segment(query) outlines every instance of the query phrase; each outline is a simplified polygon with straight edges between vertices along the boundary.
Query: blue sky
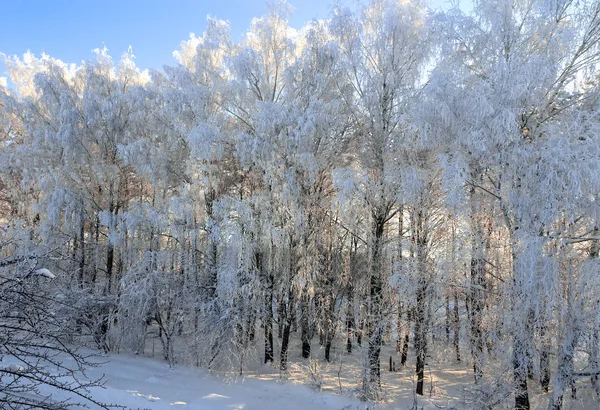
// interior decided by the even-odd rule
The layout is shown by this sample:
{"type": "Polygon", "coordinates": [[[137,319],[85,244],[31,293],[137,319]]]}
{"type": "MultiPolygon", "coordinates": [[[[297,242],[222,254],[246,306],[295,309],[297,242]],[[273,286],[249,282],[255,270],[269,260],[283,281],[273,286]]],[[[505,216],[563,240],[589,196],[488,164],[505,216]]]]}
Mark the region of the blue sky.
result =
{"type": "MultiPolygon", "coordinates": [[[[79,63],[94,57],[92,50],[105,45],[115,60],[132,45],[138,67],[159,69],[163,66],[177,64],[171,53],[178,48],[181,41],[188,39],[190,31],[200,35],[204,31],[207,14],[230,21],[233,37],[239,41],[247,30],[253,17],[259,17],[267,12],[267,1],[263,0],[8,0],[0,2],[0,53],[21,55],[29,50],[38,56],[43,52],[69,63],[79,63]]],[[[289,23],[297,29],[313,18],[327,18],[333,0],[288,0],[296,8],[289,23]]],[[[353,7],[357,5],[359,0],[340,0],[341,3],[353,7]]],[[[4,65],[0,60],[0,76],[4,75],[4,65]]],[[[445,2],[443,0],[433,0],[433,4],[445,2]]]]}
{"type": "MultiPolygon", "coordinates": [[[[63,61],[77,63],[94,57],[91,50],[105,45],[115,60],[131,45],[136,56],[136,64],[142,68],[160,68],[164,65],[176,65],[172,52],[178,48],[181,41],[188,39],[190,31],[200,35],[204,31],[207,14],[230,21],[233,37],[239,40],[248,28],[253,17],[259,17],[267,12],[267,2],[263,0],[70,0],[7,0],[0,3],[0,53],[21,55],[29,49],[38,57],[42,51],[63,61]]],[[[289,1],[296,9],[290,21],[292,26],[299,27],[315,17],[322,18],[327,17],[332,0],[293,0],[289,1]]],[[[342,3],[350,5],[356,4],[356,0],[347,0],[342,3]]],[[[0,76],[4,74],[3,64],[0,68],[0,76]]]]}

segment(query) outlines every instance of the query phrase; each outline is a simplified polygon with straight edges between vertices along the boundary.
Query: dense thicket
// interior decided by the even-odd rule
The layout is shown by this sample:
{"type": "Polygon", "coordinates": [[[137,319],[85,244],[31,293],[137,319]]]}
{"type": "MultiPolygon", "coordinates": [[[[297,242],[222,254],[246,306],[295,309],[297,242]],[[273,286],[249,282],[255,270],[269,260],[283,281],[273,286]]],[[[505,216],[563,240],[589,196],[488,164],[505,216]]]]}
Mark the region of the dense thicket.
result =
{"type": "Polygon", "coordinates": [[[329,362],[334,341],[342,339],[349,354],[358,343],[365,347],[359,390],[366,400],[380,397],[381,346],[393,342],[403,363],[415,367],[416,394],[422,394],[427,361],[432,349],[445,349],[473,370],[472,406],[486,409],[513,399],[516,409],[529,409],[532,383],[552,394],[550,408],[561,409],[567,389],[574,395],[576,382],[591,386],[600,401],[599,368],[600,301],[599,246],[600,98],[599,90],[600,2],[591,0],[476,1],[472,11],[434,12],[413,1],[375,0],[359,12],[336,6],[327,21],[315,21],[297,31],[287,25],[288,6],[280,3],[270,14],[254,20],[244,40],[235,43],[225,22],[209,18],[204,35],[184,41],[175,55],[180,64],[149,73],[139,71],[130,52],[115,64],[104,48],[94,60],[75,67],[44,55],[6,58],[11,85],[0,93],[0,270],[8,277],[37,259],[61,276],[61,295],[79,309],[60,312],[76,331],[72,338],[93,340],[102,350],[144,351],[149,331],[158,332],[165,360],[243,371],[250,361],[272,362],[287,372],[292,333],[297,332],[303,358],[311,357],[311,339],[318,337],[329,362]],[[415,358],[407,358],[408,345],[414,346],[415,358]],[[261,359],[250,355],[260,345],[261,359]]]}

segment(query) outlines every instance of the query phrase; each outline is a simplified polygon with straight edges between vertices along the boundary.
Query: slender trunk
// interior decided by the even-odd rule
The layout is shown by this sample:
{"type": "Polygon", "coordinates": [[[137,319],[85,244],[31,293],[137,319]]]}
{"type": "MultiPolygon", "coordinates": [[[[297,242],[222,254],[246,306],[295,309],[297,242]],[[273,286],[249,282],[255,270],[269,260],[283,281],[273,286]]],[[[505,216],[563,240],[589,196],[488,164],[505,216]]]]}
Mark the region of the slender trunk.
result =
{"type": "Polygon", "coordinates": [[[301,299],[301,330],[302,352],[302,357],[306,359],[310,357],[312,333],[310,327],[310,311],[309,307],[310,303],[310,298],[308,292],[308,287],[305,285],[301,299]]]}
{"type": "Polygon", "coordinates": [[[402,366],[406,366],[408,355],[409,344],[410,332],[412,317],[411,309],[406,309],[407,315],[407,320],[406,327],[403,344],[401,358],[401,364],[402,366]]]}
{"type": "MultiPolygon", "coordinates": [[[[264,307],[265,311],[264,323],[265,345],[265,354],[264,363],[274,362],[273,336],[273,296],[274,278],[272,273],[265,273],[266,280],[265,305],[264,307]]],[[[261,253],[257,252],[255,254],[256,265],[259,272],[263,272],[264,268],[263,269],[262,257],[261,253]]]]}
{"type": "MultiPolygon", "coordinates": [[[[403,205],[400,205],[398,215],[398,256],[397,254],[399,268],[402,274],[403,270],[403,247],[402,240],[404,233],[404,209],[403,205]]],[[[403,341],[402,332],[403,328],[402,323],[403,304],[400,300],[400,294],[398,294],[398,306],[397,329],[397,336],[396,351],[399,355],[402,351],[402,345],[403,341]]]]}
{"type": "Polygon", "coordinates": [[[546,318],[542,316],[541,320],[541,324],[539,332],[539,336],[541,341],[541,345],[539,361],[540,377],[539,381],[543,392],[547,394],[549,390],[550,376],[550,350],[551,348],[549,335],[547,335],[547,331],[546,318]]]}
{"type": "Polygon", "coordinates": [[[99,259],[99,241],[100,223],[100,219],[98,214],[96,214],[95,228],[94,243],[94,267],[92,273],[90,292],[92,292],[96,282],[97,277],[97,273],[100,265],[99,259]]]}
{"type": "Polygon", "coordinates": [[[515,384],[515,389],[514,393],[515,397],[515,410],[529,410],[530,406],[527,381],[527,367],[525,363],[527,354],[525,344],[521,336],[516,336],[513,347],[513,372],[515,384]]]}
{"type": "MultiPolygon", "coordinates": [[[[528,390],[527,365],[528,361],[526,335],[528,330],[526,324],[526,320],[524,320],[518,325],[513,325],[513,350],[512,357],[514,384],[515,410],[529,410],[530,406],[528,390]]],[[[522,295],[522,286],[520,274],[514,267],[516,266],[515,259],[515,250],[516,246],[513,243],[513,273],[514,299],[512,304],[513,316],[513,320],[518,320],[519,316],[523,314],[524,295],[522,295]]]]}
{"type": "Polygon", "coordinates": [[[445,300],[445,333],[446,343],[449,344],[450,342],[450,323],[452,322],[451,318],[450,299],[450,293],[449,289],[446,293],[445,300]]]}
{"type": "MultiPolygon", "coordinates": [[[[596,396],[596,400],[600,401],[600,384],[598,381],[598,371],[600,371],[600,326],[597,317],[592,326],[591,343],[589,363],[590,369],[596,373],[591,376],[591,384],[596,396]]],[[[600,255],[600,240],[592,240],[590,248],[590,259],[597,259],[600,255]]],[[[596,225],[593,230],[593,237],[597,238],[599,233],[599,229],[596,225]]]]}
{"type": "Polygon", "coordinates": [[[290,335],[295,317],[296,306],[295,305],[295,291],[293,281],[293,277],[297,275],[299,268],[299,263],[297,251],[298,247],[298,243],[291,236],[290,241],[290,248],[288,280],[286,287],[287,301],[283,301],[283,303],[288,303],[283,306],[283,320],[282,343],[280,354],[280,369],[282,372],[286,372],[288,368],[288,352],[290,335]]]}
{"type": "Polygon", "coordinates": [[[329,364],[330,360],[330,355],[331,345],[331,341],[327,340],[325,344],[325,359],[329,364]]]}
{"type": "MultiPolygon", "coordinates": [[[[266,363],[274,361],[273,334],[273,324],[272,311],[267,313],[265,324],[265,357],[264,362],[266,363]]],[[[270,308],[272,301],[272,296],[267,298],[267,302],[270,308]]]]}
{"type": "Polygon", "coordinates": [[[283,329],[285,325],[285,319],[284,321],[285,315],[285,305],[284,296],[283,292],[278,296],[277,311],[277,315],[278,333],[278,337],[280,340],[283,336],[283,329]]]}
{"type": "Polygon", "coordinates": [[[358,246],[358,241],[356,237],[351,237],[351,241],[349,261],[349,281],[347,293],[348,295],[348,302],[346,319],[347,333],[347,353],[352,354],[352,339],[355,333],[355,322],[354,299],[354,288],[353,284],[355,279],[354,274],[356,267],[356,258],[358,246]]]}
{"type": "Polygon", "coordinates": [[[114,246],[109,242],[107,246],[106,269],[107,282],[106,291],[108,294],[112,293],[113,270],[114,258],[114,246]]]}
{"type": "Polygon", "coordinates": [[[107,280],[106,291],[107,295],[112,293],[114,254],[115,251],[114,246],[110,239],[110,231],[114,229],[114,221],[117,210],[114,204],[114,198],[113,185],[111,184],[109,192],[109,237],[107,241],[106,271],[107,280]]]}
{"type": "Polygon", "coordinates": [[[334,319],[335,313],[334,309],[335,303],[333,292],[328,295],[328,300],[326,301],[327,311],[326,309],[325,328],[325,360],[330,363],[330,353],[333,340],[335,333],[334,319]]]}
{"type": "Polygon", "coordinates": [[[422,284],[421,284],[417,293],[415,325],[415,339],[416,361],[416,372],[417,378],[416,393],[419,395],[423,395],[424,383],[424,375],[426,352],[426,317],[425,319],[426,312],[425,307],[426,287],[422,284]]]}
{"type": "Polygon", "coordinates": [[[354,331],[354,311],[353,294],[353,290],[352,286],[349,286],[348,291],[348,303],[346,316],[347,338],[346,347],[348,355],[352,353],[352,339],[354,331]]]}
{"type": "Polygon", "coordinates": [[[79,265],[78,280],[80,288],[84,288],[85,270],[85,266],[86,262],[85,257],[86,253],[85,244],[85,219],[83,209],[80,216],[80,223],[79,246],[79,250],[80,254],[79,265]]]}
{"type": "Polygon", "coordinates": [[[454,316],[453,314],[454,333],[454,337],[453,342],[456,354],[456,358],[457,362],[461,361],[459,341],[460,331],[459,303],[458,291],[455,288],[454,293],[454,304],[453,308],[454,316]]]}
{"type": "Polygon", "coordinates": [[[363,319],[359,319],[359,325],[357,335],[357,342],[358,346],[362,346],[362,337],[364,329],[364,321],[363,319]]]}
{"type": "Polygon", "coordinates": [[[289,342],[293,318],[292,317],[291,312],[294,308],[293,293],[291,286],[288,292],[288,303],[284,313],[282,337],[282,342],[280,356],[280,370],[286,372],[288,367],[288,354],[289,342]]]}
{"type": "Polygon", "coordinates": [[[206,302],[211,302],[215,299],[218,283],[218,274],[217,270],[218,254],[218,249],[216,239],[212,237],[215,223],[213,216],[214,208],[214,202],[216,199],[216,190],[213,188],[207,188],[204,193],[205,201],[206,223],[206,229],[208,233],[209,249],[207,254],[208,258],[205,264],[206,274],[205,292],[206,302]]]}
{"type": "MultiPolygon", "coordinates": [[[[484,346],[482,326],[483,300],[483,286],[484,262],[483,257],[472,255],[471,262],[471,272],[470,301],[471,305],[469,310],[470,314],[471,333],[471,351],[472,355],[475,384],[479,384],[483,376],[483,360],[484,346]]],[[[476,254],[479,250],[473,250],[476,254]]]]}
{"type": "MultiPolygon", "coordinates": [[[[482,329],[482,321],[484,305],[485,255],[486,242],[484,225],[485,211],[482,207],[483,199],[477,193],[475,187],[471,187],[470,192],[470,213],[471,236],[470,285],[468,292],[468,307],[470,330],[470,347],[473,364],[473,371],[475,384],[479,384],[483,376],[484,333],[482,329]]],[[[483,180],[483,175],[479,169],[474,169],[472,175],[474,180],[478,179],[483,180]]]]}
{"type": "Polygon", "coordinates": [[[252,312],[247,319],[247,329],[246,327],[247,340],[249,343],[255,341],[256,331],[256,315],[252,312]]]}
{"type": "Polygon", "coordinates": [[[374,399],[378,397],[378,391],[380,387],[380,357],[383,329],[382,311],[383,307],[382,268],[381,264],[383,235],[384,233],[385,215],[382,214],[375,218],[373,224],[372,265],[370,279],[370,293],[369,316],[370,322],[368,326],[369,345],[368,348],[368,378],[365,384],[366,390],[365,392],[369,398],[374,399]]]}
{"type": "Polygon", "coordinates": [[[424,371],[426,362],[428,321],[427,291],[429,283],[428,279],[427,256],[427,236],[423,211],[419,209],[414,216],[416,217],[413,224],[415,230],[416,258],[419,280],[416,297],[415,320],[415,339],[416,361],[416,372],[417,378],[416,393],[423,396],[424,386],[424,371]]]}
{"type": "Polygon", "coordinates": [[[396,353],[400,354],[402,351],[403,333],[402,312],[403,314],[402,306],[399,302],[398,312],[397,323],[397,336],[396,349],[396,353]]]}

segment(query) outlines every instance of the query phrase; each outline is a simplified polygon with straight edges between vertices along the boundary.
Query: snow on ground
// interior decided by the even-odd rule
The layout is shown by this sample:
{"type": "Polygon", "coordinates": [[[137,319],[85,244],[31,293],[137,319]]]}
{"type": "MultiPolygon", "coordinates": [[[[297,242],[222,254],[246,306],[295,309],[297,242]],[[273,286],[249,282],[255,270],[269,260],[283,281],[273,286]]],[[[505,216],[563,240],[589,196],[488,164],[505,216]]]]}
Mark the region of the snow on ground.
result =
{"type": "MultiPolygon", "coordinates": [[[[257,366],[246,370],[244,377],[215,375],[196,367],[177,366],[172,368],[158,357],[147,357],[142,355],[112,354],[97,358],[105,364],[87,370],[88,377],[95,379],[105,376],[106,381],[105,388],[92,388],[92,396],[99,401],[123,406],[128,409],[169,410],[183,409],[206,410],[378,410],[407,410],[415,408],[428,410],[441,409],[476,409],[465,394],[472,385],[472,374],[467,363],[456,363],[443,355],[430,358],[425,383],[426,395],[418,398],[414,395],[414,369],[412,363],[406,367],[399,367],[397,372],[388,372],[384,360],[393,352],[393,346],[384,346],[382,361],[382,387],[386,393],[379,405],[359,401],[351,396],[360,378],[360,353],[356,352],[351,355],[336,354],[336,360],[329,364],[320,359],[322,352],[318,347],[314,349],[316,359],[307,362],[297,355],[291,354],[289,380],[282,383],[279,371],[269,366],[257,366]],[[310,373],[317,373],[322,392],[307,386],[315,383],[310,373]]],[[[565,408],[576,410],[600,409],[583,380],[578,387],[579,400],[573,403],[567,394],[565,408]]],[[[542,393],[538,385],[532,382],[530,391],[533,409],[546,409],[550,395],[542,393]]],[[[510,380],[510,372],[498,367],[493,372],[500,382],[503,377],[510,380]]],[[[64,393],[54,392],[54,399],[66,399],[64,393]]],[[[509,408],[513,401],[509,396],[504,404],[509,408]]],[[[5,358],[5,365],[14,364],[5,358]]],[[[94,353],[84,348],[84,353],[94,353]]]]}
{"type": "Polygon", "coordinates": [[[104,374],[107,381],[104,389],[96,388],[92,390],[93,397],[101,401],[124,406],[133,409],[171,410],[182,409],[213,410],[285,410],[313,410],[371,410],[378,407],[348,397],[315,391],[308,387],[289,382],[285,383],[244,378],[229,381],[210,374],[200,369],[183,367],[170,368],[166,363],[146,357],[112,354],[104,358],[107,364],[89,370],[90,377],[99,377],[104,374]]]}

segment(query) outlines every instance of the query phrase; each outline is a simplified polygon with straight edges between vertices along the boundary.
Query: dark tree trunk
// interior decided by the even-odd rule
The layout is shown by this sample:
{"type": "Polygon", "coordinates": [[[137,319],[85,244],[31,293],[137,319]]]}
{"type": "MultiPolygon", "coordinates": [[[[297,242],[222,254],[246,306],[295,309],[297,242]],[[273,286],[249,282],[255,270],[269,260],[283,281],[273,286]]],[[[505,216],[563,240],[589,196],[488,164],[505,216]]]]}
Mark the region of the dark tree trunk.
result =
{"type": "Polygon", "coordinates": [[[285,325],[285,319],[284,321],[285,315],[285,307],[284,296],[283,292],[278,296],[277,312],[278,320],[277,318],[278,328],[278,338],[281,339],[283,334],[283,329],[285,325]]]}
{"type": "MultiPolygon", "coordinates": [[[[600,369],[600,330],[597,320],[595,322],[592,326],[591,345],[589,363],[589,368],[596,372],[596,373],[591,376],[591,384],[596,396],[596,399],[600,401],[600,384],[598,381],[598,372],[600,369]]],[[[597,259],[600,255],[600,240],[592,240],[590,248],[590,259],[597,259]]],[[[596,225],[593,230],[593,237],[597,238],[599,233],[599,229],[596,225]]]]}
{"type": "Polygon", "coordinates": [[[358,250],[358,241],[356,237],[351,237],[349,264],[349,281],[347,293],[348,297],[348,302],[346,318],[347,336],[347,341],[346,346],[348,355],[352,353],[352,339],[355,333],[354,293],[354,289],[353,284],[355,279],[354,274],[356,267],[356,257],[358,250]]]}
{"type": "Polygon", "coordinates": [[[205,211],[207,216],[206,227],[209,234],[208,237],[209,242],[208,257],[205,266],[205,271],[207,283],[205,283],[205,292],[206,302],[212,302],[216,296],[216,292],[218,284],[217,261],[218,263],[218,249],[216,241],[210,235],[213,229],[214,219],[213,221],[214,202],[216,199],[216,190],[213,188],[209,188],[204,191],[205,201],[205,211]]]}
{"type": "MultiPolygon", "coordinates": [[[[265,354],[264,362],[266,363],[274,361],[273,332],[273,296],[274,278],[272,273],[264,273],[267,282],[265,296],[265,317],[264,321],[265,343],[265,354]]],[[[258,251],[255,255],[257,268],[259,272],[263,272],[262,256],[258,251]]]]}
{"type": "Polygon", "coordinates": [[[334,297],[331,293],[328,298],[331,299],[327,302],[328,306],[327,313],[326,311],[328,317],[325,320],[325,344],[325,360],[330,363],[330,353],[333,340],[335,334],[335,330],[333,321],[334,313],[334,306],[335,302],[334,297]]]}
{"type": "Polygon", "coordinates": [[[80,288],[84,288],[85,271],[85,267],[86,261],[85,257],[86,253],[85,244],[85,219],[83,209],[80,216],[80,223],[79,246],[79,253],[80,251],[79,266],[78,279],[80,288]]]}
{"type": "Polygon", "coordinates": [[[407,317],[406,330],[405,332],[403,344],[401,358],[401,364],[402,366],[406,366],[408,355],[409,343],[410,335],[410,331],[412,319],[411,309],[407,309],[407,317]]]}
{"type": "Polygon", "coordinates": [[[427,303],[427,293],[429,284],[427,262],[427,235],[425,223],[425,218],[422,210],[418,210],[415,215],[414,225],[414,233],[416,246],[416,258],[419,276],[419,280],[416,297],[415,318],[415,330],[416,372],[417,378],[416,393],[423,396],[424,382],[424,371],[426,363],[428,323],[429,323],[427,303]]]}
{"type": "Polygon", "coordinates": [[[283,323],[282,342],[280,356],[280,371],[287,371],[288,365],[288,356],[289,342],[293,319],[290,312],[294,309],[292,288],[288,293],[288,305],[285,311],[283,323]]]}
{"type": "Polygon", "coordinates": [[[483,287],[484,259],[476,254],[481,251],[474,247],[471,262],[471,277],[470,296],[469,300],[471,304],[469,311],[470,315],[471,333],[471,351],[472,355],[475,384],[479,384],[483,376],[482,362],[484,349],[484,345],[482,327],[483,299],[483,287]]]}
{"type": "Polygon", "coordinates": [[[352,341],[354,330],[354,317],[353,294],[353,289],[350,287],[348,291],[348,304],[346,317],[347,339],[346,347],[348,355],[352,353],[352,341]]]}
{"type": "Polygon", "coordinates": [[[273,331],[272,316],[270,321],[269,319],[265,324],[265,357],[264,362],[266,363],[275,361],[274,360],[273,337],[273,331]]]}
{"type": "Polygon", "coordinates": [[[106,293],[112,293],[113,267],[114,259],[114,246],[109,242],[107,246],[107,250],[106,269],[107,282],[106,293]]]}
{"type": "Polygon", "coordinates": [[[310,326],[310,311],[309,306],[310,302],[310,298],[308,294],[308,287],[305,287],[302,294],[301,303],[301,330],[302,352],[302,357],[306,359],[310,357],[311,349],[311,340],[312,338],[310,326]]]}
{"type": "Polygon", "coordinates": [[[426,336],[425,325],[426,321],[425,314],[425,295],[426,291],[425,286],[421,284],[417,294],[417,300],[415,323],[415,339],[416,361],[416,372],[417,378],[416,393],[419,395],[423,395],[424,381],[424,375],[426,352],[426,336]]]}
{"type": "Polygon", "coordinates": [[[400,303],[398,308],[397,329],[397,336],[396,349],[396,353],[399,354],[402,352],[403,334],[404,327],[402,321],[402,315],[403,311],[400,303]]]}
{"type": "MultiPolygon", "coordinates": [[[[92,292],[96,282],[97,278],[97,273],[99,269],[100,263],[98,256],[99,251],[94,258],[94,267],[92,272],[90,292],[92,292]]],[[[95,229],[95,236],[94,249],[98,250],[99,246],[100,223],[99,214],[96,214],[95,229]]]]}
{"type": "Polygon", "coordinates": [[[446,293],[445,300],[445,331],[446,343],[449,344],[450,342],[450,323],[452,322],[451,318],[450,299],[450,294],[449,289],[446,293]]]}
{"type": "Polygon", "coordinates": [[[458,292],[455,288],[454,295],[454,309],[453,307],[454,315],[453,319],[454,327],[454,341],[453,341],[456,354],[456,358],[457,362],[461,361],[459,341],[460,333],[460,326],[459,307],[459,303],[458,292]]]}
{"type": "Polygon", "coordinates": [[[544,349],[540,354],[540,382],[542,389],[543,393],[548,393],[549,389],[550,377],[550,367],[549,352],[544,349]]]}
{"type": "Polygon", "coordinates": [[[359,328],[357,334],[357,342],[358,346],[362,346],[362,337],[364,329],[364,321],[365,320],[361,319],[359,321],[359,328]]]}
{"type": "Polygon", "coordinates": [[[368,328],[369,343],[368,348],[368,360],[369,368],[367,384],[368,396],[372,399],[377,398],[377,392],[380,387],[380,356],[382,340],[383,326],[383,321],[382,312],[383,306],[382,271],[381,261],[382,255],[382,244],[384,231],[385,215],[380,215],[373,220],[373,233],[372,262],[370,282],[370,306],[369,316],[370,322],[368,328]]]}
{"type": "Polygon", "coordinates": [[[525,362],[526,352],[525,344],[520,337],[516,337],[514,342],[513,351],[513,372],[515,385],[515,389],[514,393],[515,397],[515,410],[529,410],[530,406],[527,381],[527,371],[525,362]]]}
{"type": "Polygon", "coordinates": [[[331,343],[329,340],[325,345],[325,360],[329,363],[330,361],[330,357],[331,343]]]}

